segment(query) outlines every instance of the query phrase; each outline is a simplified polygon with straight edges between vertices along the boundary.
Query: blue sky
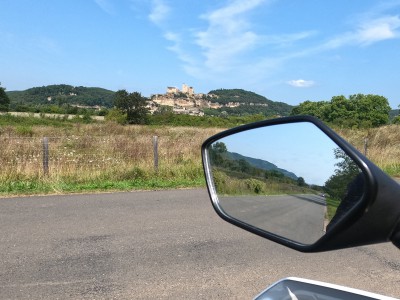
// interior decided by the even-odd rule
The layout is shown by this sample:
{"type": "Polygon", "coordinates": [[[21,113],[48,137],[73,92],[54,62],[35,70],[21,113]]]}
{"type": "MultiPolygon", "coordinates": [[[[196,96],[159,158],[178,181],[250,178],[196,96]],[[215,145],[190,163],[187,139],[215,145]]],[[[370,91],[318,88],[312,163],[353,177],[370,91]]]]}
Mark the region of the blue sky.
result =
{"type": "Polygon", "coordinates": [[[334,150],[339,147],[319,129],[314,125],[307,122],[301,123],[294,123],[276,126],[263,127],[231,135],[220,140],[227,146],[228,151],[237,153],[245,156],[264,160],[274,164],[278,167],[294,173],[297,177],[303,177],[308,184],[324,185],[327,180],[334,174],[338,161],[335,157],[334,150]],[[246,143],[242,143],[245,139],[246,143]]]}
{"type": "Polygon", "coordinates": [[[193,86],[196,92],[206,93],[213,89],[224,88],[240,88],[258,93],[272,100],[295,105],[306,100],[316,101],[327,100],[336,95],[349,95],[358,93],[383,95],[388,98],[392,108],[397,108],[400,103],[400,84],[399,80],[400,60],[400,0],[351,0],[322,1],[316,0],[295,1],[289,0],[213,0],[192,1],[182,0],[43,0],[39,1],[23,0],[1,0],[0,16],[0,83],[8,90],[21,90],[36,86],[65,83],[77,86],[96,86],[113,90],[124,89],[141,92],[145,97],[155,93],[164,93],[167,86],[181,87],[182,82],[193,86]]]}

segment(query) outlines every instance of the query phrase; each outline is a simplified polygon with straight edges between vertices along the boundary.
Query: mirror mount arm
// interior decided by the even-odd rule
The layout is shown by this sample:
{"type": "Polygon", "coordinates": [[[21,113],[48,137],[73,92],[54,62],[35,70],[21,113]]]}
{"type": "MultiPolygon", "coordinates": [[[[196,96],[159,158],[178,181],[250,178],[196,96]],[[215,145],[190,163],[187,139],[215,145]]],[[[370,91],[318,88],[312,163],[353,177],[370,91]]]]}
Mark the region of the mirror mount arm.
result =
{"type": "Polygon", "coordinates": [[[314,248],[318,252],[365,245],[390,241],[400,249],[400,199],[395,196],[400,194],[400,185],[391,178],[367,159],[364,156],[363,159],[371,176],[368,186],[373,189],[366,196],[370,199],[365,199],[369,205],[360,211],[360,217],[355,216],[350,220],[346,220],[341,224],[341,228],[330,237],[323,243],[314,248]]]}
{"type": "Polygon", "coordinates": [[[400,249],[400,185],[356,149],[319,120],[309,116],[295,116],[257,122],[228,130],[211,137],[203,143],[202,148],[203,163],[208,189],[214,208],[221,218],[248,231],[296,250],[303,252],[320,252],[392,241],[400,249]],[[269,126],[305,122],[313,123],[344,151],[358,166],[364,175],[365,184],[364,193],[356,205],[352,208],[318,240],[313,244],[303,244],[297,242],[243,222],[228,215],[221,208],[213,185],[208,156],[207,148],[212,143],[230,135],[249,130],[269,126]]]}
{"type": "Polygon", "coordinates": [[[397,225],[391,238],[391,242],[399,249],[400,249],[400,220],[397,224],[397,225]]]}

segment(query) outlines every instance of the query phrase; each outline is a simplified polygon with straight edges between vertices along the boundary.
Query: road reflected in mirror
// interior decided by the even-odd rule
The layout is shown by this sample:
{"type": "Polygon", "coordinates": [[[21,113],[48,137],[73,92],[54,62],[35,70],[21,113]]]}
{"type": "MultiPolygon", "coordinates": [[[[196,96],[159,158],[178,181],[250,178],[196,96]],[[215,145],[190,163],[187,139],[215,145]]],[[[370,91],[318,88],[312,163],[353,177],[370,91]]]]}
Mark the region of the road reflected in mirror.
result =
{"type": "Polygon", "coordinates": [[[334,142],[312,123],[304,122],[269,126],[236,133],[212,143],[208,148],[208,153],[213,182],[213,188],[218,196],[219,205],[227,215],[253,226],[269,232],[303,244],[313,244],[329,230],[356,204],[360,201],[364,191],[363,176],[356,164],[334,142]]]}

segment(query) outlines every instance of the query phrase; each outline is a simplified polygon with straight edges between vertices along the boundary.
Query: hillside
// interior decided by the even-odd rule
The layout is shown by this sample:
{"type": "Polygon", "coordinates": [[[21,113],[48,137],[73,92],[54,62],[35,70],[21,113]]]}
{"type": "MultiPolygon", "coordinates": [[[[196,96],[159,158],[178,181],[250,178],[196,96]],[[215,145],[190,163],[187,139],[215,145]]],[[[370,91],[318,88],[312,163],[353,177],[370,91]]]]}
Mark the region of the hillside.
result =
{"type": "Polygon", "coordinates": [[[220,114],[224,111],[229,115],[263,114],[266,116],[288,116],[292,110],[293,106],[287,104],[282,102],[275,102],[253,92],[247,91],[240,89],[220,89],[211,91],[207,94],[212,96],[212,101],[224,106],[214,110],[207,110],[205,114],[220,114]]]}
{"type": "MultiPolygon", "coordinates": [[[[189,95],[181,92],[177,93],[152,96],[150,105],[153,113],[160,106],[172,106],[174,113],[182,114],[202,115],[204,110],[204,115],[219,116],[229,115],[236,116],[246,116],[250,115],[261,114],[267,117],[276,116],[288,116],[293,107],[285,103],[272,101],[258,94],[240,89],[220,89],[213,90],[206,94],[189,95]]],[[[16,111],[34,111],[38,112],[42,111],[40,107],[51,105],[56,106],[99,106],[109,108],[113,107],[113,101],[114,91],[96,87],[86,87],[80,86],[76,87],[64,84],[59,84],[32,88],[22,91],[9,91],[7,94],[11,100],[10,109],[16,111]]]]}
{"type": "Polygon", "coordinates": [[[240,154],[232,152],[227,152],[229,158],[236,161],[243,160],[247,161],[250,165],[256,168],[267,171],[275,171],[280,173],[289,178],[296,180],[299,178],[293,173],[284,169],[282,169],[271,163],[267,161],[250,157],[244,156],[240,154]]]}
{"type": "Polygon", "coordinates": [[[106,89],[94,87],[84,87],[82,86],[76,87],[69,85],[62,84],[60,85],[52,85],[32,88],[22,91],[11,91],[7,92],[11,102],[11,106],[20,104],[27,105],[55,104],[59,105],[64,103],[78,105],[112,107],[112,103],[114,92],[106,89]]]}
{"type": "Polygon", "coordinates": [[[398,109],[394,109],[389,112],[389,116],[390,120],[391,120],[396,117],[400,114],[400,110],[398,109]]]}

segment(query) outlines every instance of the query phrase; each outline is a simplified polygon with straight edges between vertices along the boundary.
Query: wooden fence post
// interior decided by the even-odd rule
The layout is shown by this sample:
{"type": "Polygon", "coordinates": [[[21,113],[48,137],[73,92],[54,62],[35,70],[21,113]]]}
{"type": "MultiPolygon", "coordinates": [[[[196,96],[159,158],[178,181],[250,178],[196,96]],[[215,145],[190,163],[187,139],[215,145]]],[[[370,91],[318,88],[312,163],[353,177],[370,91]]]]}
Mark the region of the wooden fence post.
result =
{"type": "Polygon", "coordinates": [[[367,156],[368,146],[368,138],[365,138],[364,141],[364,155],[367,156]]]}
{"type": "Polygon", "coordinates": [[[44,137],[42,142],[43,146],[43,171],[45,176],[47,176],[49,172],[49,145],[48,138],[46,137],[44,137]]]}
{"type": "Polygon", "coordinates": [[[153,144],[154,160],[154,169],[157,174],[158,172],[158,136],[153,136],[153,144]]]}

